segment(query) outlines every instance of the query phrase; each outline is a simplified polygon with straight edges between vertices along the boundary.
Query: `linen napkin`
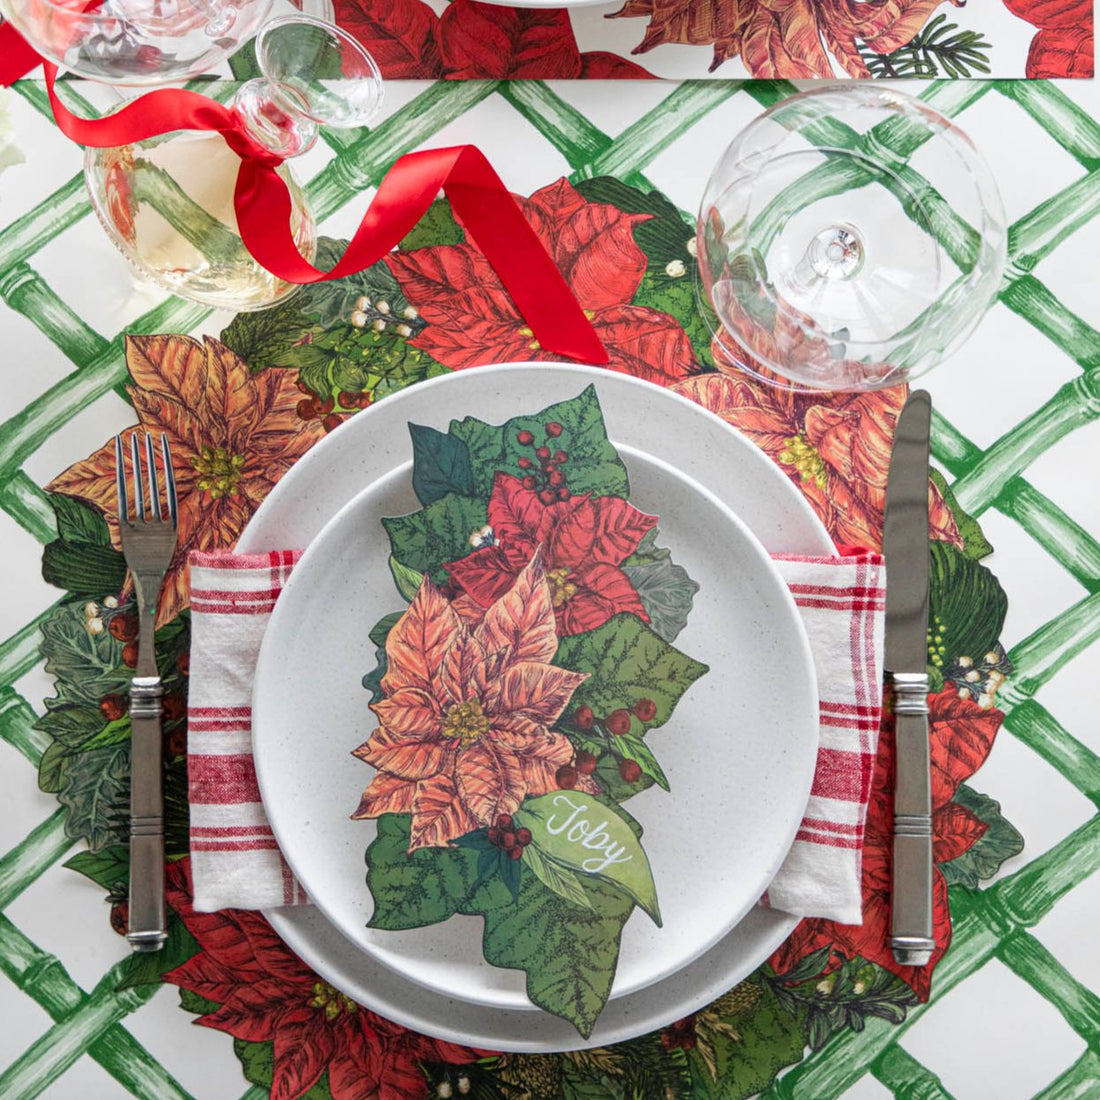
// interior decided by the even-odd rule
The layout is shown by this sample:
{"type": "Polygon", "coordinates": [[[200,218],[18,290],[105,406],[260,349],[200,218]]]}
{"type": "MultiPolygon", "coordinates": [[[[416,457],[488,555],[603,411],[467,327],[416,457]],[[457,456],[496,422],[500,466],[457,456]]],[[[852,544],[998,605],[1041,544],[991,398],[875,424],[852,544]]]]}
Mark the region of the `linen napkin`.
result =
{"type": "MultiPolygon", "coordinates": [[[[256,660],[269,617],[301,551],[286,551],[249,555],[228,552],[192,553],[190,559],[192,632],[188,743],[192,867],[196,910],[251,909],[308,904],[308,899],[282,857],[261,804],[251,749],[251,692],[256,660]]],[[[776,555],[772,557],[802,616],[815,660],[820,707],[818,760],[809,801],[792,847],[762,902],[799,916],[826,917],[848,925],[861,923],[861,854],[881,713],[885,572],[880,554],[861,551],[834,557],[776,555]]]]}

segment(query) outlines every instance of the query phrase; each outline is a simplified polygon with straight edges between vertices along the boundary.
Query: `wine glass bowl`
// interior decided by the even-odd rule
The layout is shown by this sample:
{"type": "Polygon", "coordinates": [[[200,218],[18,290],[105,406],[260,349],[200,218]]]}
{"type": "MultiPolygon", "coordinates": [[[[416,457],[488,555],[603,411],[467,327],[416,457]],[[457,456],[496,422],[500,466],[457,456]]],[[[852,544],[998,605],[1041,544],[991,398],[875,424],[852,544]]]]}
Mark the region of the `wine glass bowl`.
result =
{"type": "Polygon", "coordinates": [[[39,54],[60,67],[88,79],[120,86],[152,86],[183,81],[212,68],[256,33],[270,9],[272,0],[105,0],[97,5],[89,5],[88,0],[0,0],[0,11],[39,54]]]}
{"type": "MultiPolygon", "coordinates": [[[[248,251],[238,232],[234,194],[240,160],[217,133],[184,131],[114,148],[87,148],[84,174],[93,206],[107,234],[141,276],[179,296],[209,306],[241,312],[260,309],[292,296],[300,287],[267,271],[248,251]]],[[[331,24],[297,14],[269,22],[256,40],[261,77],[242,84],[234,100],[234,109],[252,140],[283,159],[309,150],[316,138],[318,125],[360,127],[379,109],[383,85],[375,62],[357,41],[331,24]]],[[[290,228],[299,252],[311,262],[316,254],[316,227],[311,209],[286,162],[275,169],[286,184],[291,200],[290,228]]]]}
{"type": "Polygon", "coordinates": [[[805,390],[872,389],[903,382],[928,370],[961,344],[977,324],[999,289],[1006,253],[1005,215],[992,173],[969,139],[949,120],[922,101],[890,89],[854,84],[801,93],[775,104],[740,132],[717,163],[703,195],[697,226],[699,304],[721,354],[749,372],[805,390]]]}

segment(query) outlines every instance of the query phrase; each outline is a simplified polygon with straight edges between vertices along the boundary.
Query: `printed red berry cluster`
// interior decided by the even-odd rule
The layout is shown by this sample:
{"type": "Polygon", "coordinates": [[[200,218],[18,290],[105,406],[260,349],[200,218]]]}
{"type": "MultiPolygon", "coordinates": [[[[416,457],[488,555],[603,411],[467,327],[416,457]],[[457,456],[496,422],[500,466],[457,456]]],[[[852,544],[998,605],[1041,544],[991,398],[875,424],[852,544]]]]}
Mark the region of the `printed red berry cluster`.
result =
{"type": "MultiPolygon", "coordinates": [[[[572,722],[577,729],[591,735],[603,736],[612,755],[617,758],[620,777],[627,783],[636,783],[642,777],[642,770],[637,761],[623,756],[615,744],[615,738],[621,738],[630,732],[633,717],[644,723],[652,721],[657,715],[657,704],[647,697],[636,701],[631,710],[618,709],[599,719],[588,705],[579,706],[573,711],[572,722]]],[[[592,775],[598,764],[598,757],[586,750],[577,750],[573,764],[564,765],[557,770],[556,777],[559,787],[569,789],[575,787],[580,774],[592,775]]]]}
{"type": "Polygon", "coordinates": [[[307,396],[301,399],[296,406],[296,414],[302,421],[320,420],[325,431],[330,432],[341,424],[345,416],[356,410],[368,407],[373,401],[372,395],[367,392],[354,393],[349,391],[341,391],[336,400],[329,396],[324,399],[313,393],[300,379],[296,384],[298,389],[307,396]],[[336,410],[337,405],[347,412],[339,413],[336,410]]]}
{"type": "Polygon", "coordinates": [[[544,425],[546,441],[536,447],[536,439],[532,432],[525,429],[518,432],[516,437],[521,446],[534,448],[534,459],[524,455],[516,461],[523,473],[522,483],[527,490],[538,490],[539,499],[545,506],[560,500],[567,500],[570,496],[566,473],[560,468],[568,462],[568,454],[561,450],[551,451],[548,441],[559,437],[564,429],[559,422],[549,422],[544,425]]]}
{"type": "Polygon", "coordinates": [[[521,858],[523,850],[532,841],[532,834],[530,830],[522,827],[516,830],[512,815],[502,814],[496,818],[495,824],[488,829],[488,839],[490,843],[508,855],[513,861],[521,858]]]}

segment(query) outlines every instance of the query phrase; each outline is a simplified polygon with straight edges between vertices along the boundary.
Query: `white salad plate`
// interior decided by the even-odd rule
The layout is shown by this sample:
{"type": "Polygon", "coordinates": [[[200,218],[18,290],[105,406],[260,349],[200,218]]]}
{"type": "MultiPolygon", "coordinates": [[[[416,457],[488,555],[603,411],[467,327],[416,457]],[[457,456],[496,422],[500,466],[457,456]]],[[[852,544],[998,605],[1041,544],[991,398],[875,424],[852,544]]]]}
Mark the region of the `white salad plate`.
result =
{"type": "Polygon", "coordinates": [[[317,907],[267,912],[285,941],[327,980],[383,1015],[425,1032],[498,1049],[559,1050],[619,1041],[685,1015],[735,984],[789,934],[794,918],[754,907],[792,840],[808,792],[816,746],[816,705],[812,667],[798,615],[756,537],[771,552],[829,553],[830,540],[795,489],[764,455],[713,415],[660,387],[593,368],[539,364],[480,368],[413,386],[349,421],[302,459],[273,491],[238,544],[241,553],[310,545],[278,604],[261,656],[255,702],[255,752],[263,797],[280,845],[317,907]],[[389,546],[380,517],[418,510],[410,479],[409,421],[446,430],[451,418],[472,415],[495,424],[578,394],[595,382],[608,430],[631,474],[631,503],[660,515],[660,541],[702,586],[676,647],[713,669],[687,691],[668,723],[648,737],[671,782],[671,794],[654,788],[624,804],[642,822],[665,924],[660,931],[638,910],[627,921],[613,993],[589,1039],[527,1002],[521,972],[492,968],[480,955],[480,920],[462,917],[404,934],[366,929],[372,906],[362,860],[375,823],[349,819],[373,771],[349,754],[375,727],[360,680],[376,663],[367,632],[382,615],[402,607],[386,566],[389,546]],[[691,844],[702,828],[708,844],[691,844]]]}

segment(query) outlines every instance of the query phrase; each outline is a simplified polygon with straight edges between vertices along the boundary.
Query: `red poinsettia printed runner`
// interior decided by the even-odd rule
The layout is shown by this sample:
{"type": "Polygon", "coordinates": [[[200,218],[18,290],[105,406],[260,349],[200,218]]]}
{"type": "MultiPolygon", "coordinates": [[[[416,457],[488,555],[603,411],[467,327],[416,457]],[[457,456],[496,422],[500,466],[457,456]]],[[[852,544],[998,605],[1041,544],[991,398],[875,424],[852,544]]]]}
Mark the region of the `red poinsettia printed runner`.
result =
{"type": "Polygon", "coordinates": [[[614,79],[740,77],[796,79],[848,77],[1090,77],[1093,72],[1093,6],[1085,0],[1002,0],[1011,17],[994,19],[987,8],[966,7],[960,0],[884,0],[880,3],[854,4],[837,0],[633,0],[587,8],[509,8],[467,0],[453,0],[440,15],[426,0],[335,0],[335,18],[374,54],[386,79],[614,79]]]}

